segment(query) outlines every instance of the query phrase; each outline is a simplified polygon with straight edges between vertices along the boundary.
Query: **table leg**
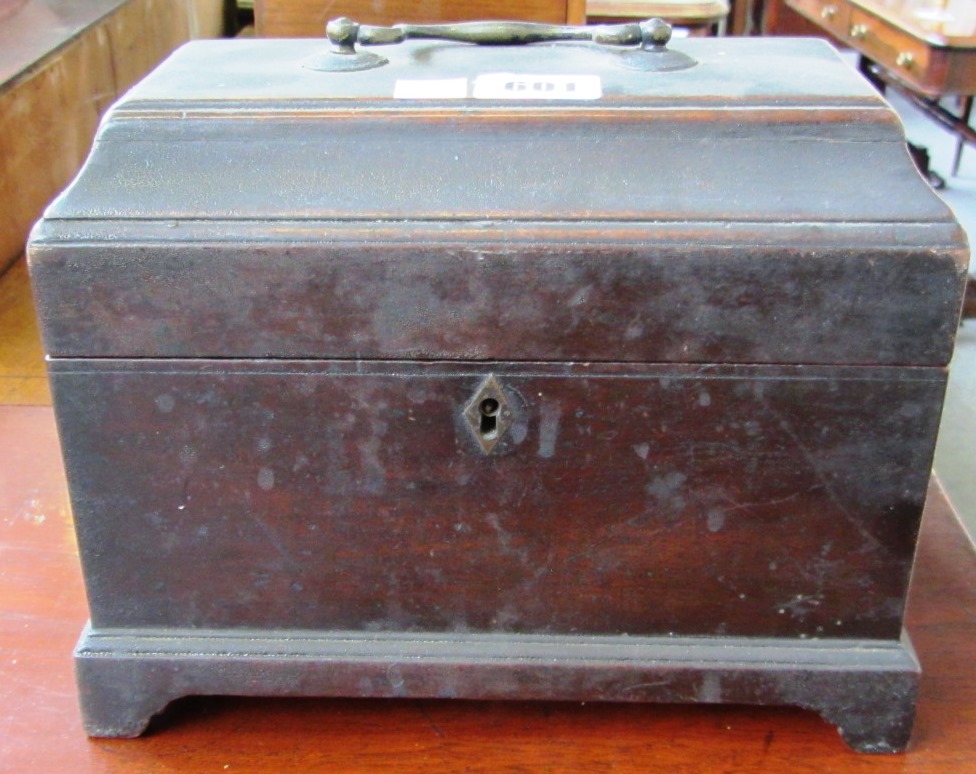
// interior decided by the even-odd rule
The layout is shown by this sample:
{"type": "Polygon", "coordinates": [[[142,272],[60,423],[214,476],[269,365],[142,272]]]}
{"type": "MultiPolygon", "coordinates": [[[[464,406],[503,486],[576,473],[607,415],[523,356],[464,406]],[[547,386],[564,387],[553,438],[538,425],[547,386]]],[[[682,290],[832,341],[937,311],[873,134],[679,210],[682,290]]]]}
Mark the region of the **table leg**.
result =
{"type": "MultiPolygon", "coordinates": [[[[965,145],[965,137],[957,133],[956,148],[952,168],[952,175],[956,176],[960,167],[962,152],[965,145]]],[[[962,111],[959,117],[961,122],[968,126],[970,119],[973,103],[973,95],[962,96],[962,111]]]]}
{"type": "Polygon", "coordinates": [[[752,34],[753,30],[753,25],[752,23],[755,0],[733,0],[731,4],[730,22],[731,34],[737,36],[744,36],[752,34]]]}
{"type": "Polygon", "coordinates": [[[907,142],[909,153],[917,169],[928,182],[933,189],[938,190],[945,188],[946,182],[943,177],[931,169],[930,164],[930,157],[927,148],[907,142]]]}
{"type": "Polygon", "coordinates": [[[862,54],[858,60],[858,71],[883,95],[886,93],[887,83],[880,77],[873,61],[862,54]]]}
{"type": "MultiPolygon", "coordinates": [[[[930,168],[929,159],[929,154],[926,148],[907,142],[909,153],[918,170],[934,189],[939,190],[945,188],[945,179],[930,168]]],[[[858,59],[858,70],[881,94],[885,96],[889,82],[885,77],[885,71],[873,61],[863,54],[858,59]]]]}

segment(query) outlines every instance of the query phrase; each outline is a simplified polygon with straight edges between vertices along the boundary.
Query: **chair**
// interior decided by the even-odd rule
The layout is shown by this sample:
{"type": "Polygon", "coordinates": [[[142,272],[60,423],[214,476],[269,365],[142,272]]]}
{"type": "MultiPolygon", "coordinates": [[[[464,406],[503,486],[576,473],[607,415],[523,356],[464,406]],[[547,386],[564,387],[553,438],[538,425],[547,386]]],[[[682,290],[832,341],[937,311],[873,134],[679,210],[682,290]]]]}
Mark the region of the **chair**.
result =
{"type": "Polygon", "coordinates": [[[729,0],[586,0],[585,6],[587,21],[593,23],[615,22],[625,20],[655,18],[660,18],[677,27],[687,28],[692,35],[704,35],[714,31],[720,35],[725,33],[726,21],[730,12],[729,0]]]}

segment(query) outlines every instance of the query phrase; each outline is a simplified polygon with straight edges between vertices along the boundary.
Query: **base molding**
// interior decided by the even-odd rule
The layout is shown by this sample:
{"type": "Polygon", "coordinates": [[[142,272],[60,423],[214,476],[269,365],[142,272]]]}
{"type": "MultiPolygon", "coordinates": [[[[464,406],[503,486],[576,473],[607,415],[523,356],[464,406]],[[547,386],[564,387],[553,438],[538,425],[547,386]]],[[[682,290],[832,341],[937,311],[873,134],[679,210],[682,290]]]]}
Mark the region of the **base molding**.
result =
{"type": "Polygon", "coordinates": [[[897,641],[485,634],[395,633],[221,630],[96,630],[85,628],[74,654],[85,730],[98,737],[135,737],[143,732],[151,719],[175,699],[190,695],[375,697],[601,701],[791,705],[813,710],[834,725],[851,748],[863,752],[900,752],[907,746],[913,724],[920,668],[908,638],[897,641]]]}

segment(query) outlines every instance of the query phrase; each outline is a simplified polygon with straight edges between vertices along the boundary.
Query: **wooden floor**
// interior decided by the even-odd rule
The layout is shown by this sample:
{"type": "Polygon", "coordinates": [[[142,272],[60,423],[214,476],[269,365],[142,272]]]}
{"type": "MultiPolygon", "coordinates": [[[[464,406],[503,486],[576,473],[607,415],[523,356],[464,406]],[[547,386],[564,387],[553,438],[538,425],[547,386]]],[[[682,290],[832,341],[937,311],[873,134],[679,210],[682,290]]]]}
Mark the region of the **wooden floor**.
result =
{"type": "Polygon", "coordinates": [[[0,405],[23,405],[27,406],[50,405],[51,401],[39,332],[34,314],[28,275],[25,260],[22,258],[0,277],[0,405]]]}

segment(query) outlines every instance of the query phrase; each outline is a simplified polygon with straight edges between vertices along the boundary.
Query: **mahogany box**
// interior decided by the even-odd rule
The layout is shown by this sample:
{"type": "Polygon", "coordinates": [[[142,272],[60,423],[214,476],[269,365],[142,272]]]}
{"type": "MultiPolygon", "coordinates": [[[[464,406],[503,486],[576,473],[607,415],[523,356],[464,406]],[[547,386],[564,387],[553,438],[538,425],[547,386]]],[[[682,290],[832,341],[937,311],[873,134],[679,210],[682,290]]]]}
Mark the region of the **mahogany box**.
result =
{"type": "Polygon", "coordinates": [[[332,40],[195,41],[179,50],[108,112],[85,168],[34,229],[29,253],[91,615],[75,654],[85,728],[93,736],[135,736],[175,697],[199,694],[792,704],[818,711],[859,751],[900,751],[910,738],[919,671],[902,619],[966,274],[967,242],[954,217],[913,168],[896,114],[822,41],[724,38],[672,41],[648,24],[556,41],[511,25],[501,46],[497,28],[451,28],[432,41],[427,28],[341,28],[332,40]]]}

